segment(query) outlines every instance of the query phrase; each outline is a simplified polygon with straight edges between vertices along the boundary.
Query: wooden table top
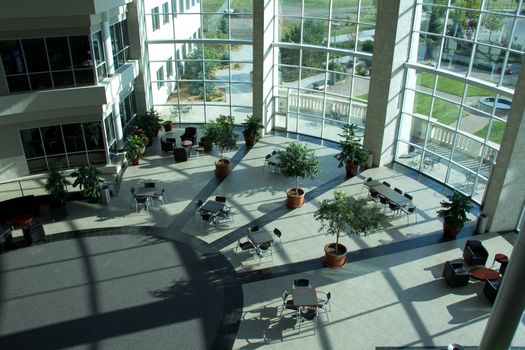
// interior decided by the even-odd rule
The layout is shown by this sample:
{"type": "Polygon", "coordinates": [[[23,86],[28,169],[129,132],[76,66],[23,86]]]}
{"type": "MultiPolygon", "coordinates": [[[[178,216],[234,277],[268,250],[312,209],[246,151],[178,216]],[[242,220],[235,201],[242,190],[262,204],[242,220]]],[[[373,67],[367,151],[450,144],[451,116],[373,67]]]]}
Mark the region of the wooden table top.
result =
{"type": "Polygon", "coordinates": [[[470,271],[469,272],[470,277],[480,280],[493,280],[498,279],[500,275],[498,271],[489,268],[483,267],[484,268],[480,268],[474,269],[470,271]]]}
{"type": "Polygon", "coordinates": [[[33,214],[22,214],[8,219],[6,222],[9,225],[15,226],[19,226],[31,224],[33,218],[33,214]]]}

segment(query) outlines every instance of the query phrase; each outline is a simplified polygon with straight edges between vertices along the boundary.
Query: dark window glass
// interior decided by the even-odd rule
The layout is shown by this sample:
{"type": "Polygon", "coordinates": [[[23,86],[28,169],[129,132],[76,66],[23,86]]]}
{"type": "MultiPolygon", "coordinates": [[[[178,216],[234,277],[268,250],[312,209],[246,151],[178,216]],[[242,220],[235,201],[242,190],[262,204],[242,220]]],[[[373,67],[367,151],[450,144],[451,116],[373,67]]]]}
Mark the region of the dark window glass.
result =
{"type": "Polygon", "coordinates": [[[125,103],[126,101],[124,100],[119,103],[119,107],[120,113],[121,123],[123,127],[127,125],[127,118],[126,114],[125,103]]]}
{"type": "Polygon", "coordinates": [[[53,72],[52,74],[53,82],[55,87],[61,87],[74,86],[73,73],[72,71],[67,71],[65,72],[53,72]]]}
{"type": "Polygon", "coordinates": [[[92,122],[88,123],[83,123],[84,132],[87,148],[89,150],[96,150],[104,148],[103,141],[102,130],[100,122],[92,122]]]}
{"type": "Polygon", "coordinates": [[[172,57],[169,57],[168,61],[166,63],[166,74],[168,78],[171,77],[173,77],[173,64],[172,57]]]}
{"type": "Polygon", "coordinates": [[[62,169],[68,167],[68,164],[66,155],[56,155],[54,156],[49,156],[47,157],[47,161],[49,165],[50,168],[58,168],[62,169]]]}
{"type": "Polygon", "coordinates": [[[169,4],[167,2],[162,5],[163,15],[163,24],[165,24],[169,23],[169,16],[170,18],[169,11],[169,4]]]}
{"type": "Polygon", "coordinates": [[[71,53],[73,58],[73,63],[75,68],[86,68],[92,66],[92,57],[91,53],[90,44],[87,36],[74,36],[69,38],[70,45],[71,49],[71,53]]]}
{"type": "Polygon", "coordinates": [[[98,64],[105,61],[105,57],[103,48],[102,37],[100,30],[99,32],[92,34],[92,38],[94,51],[94,57],[97,64],[98,64]]]}
{"type": "Polygon", "coordinates": [[[73,167],[85,164],[87,164],[87,154],[84,152],[80,153],[68,154],[69,164],[70,167],[73,167]]]}
{"type": "Polygon", "coordinates": [[[45,158],[35,158],[37,159],[32,159],[27,161],[28,167],[30,173],[37,173],[44,172],[48,170],[47,164],[45,158]]]}
{"type": "Polygon", "coordinates": [[[131,102],[129,98],[125,98],[127,99],[124,101],[125,108],[125,112],[127,117],[127,119],[126,123],[130,122],[132,120],[133,116],[133,114],[131,108],[131,102]]]}
{"type": "Polygon", "coordinates": [[[90,70],[75,70],[75,77],[76,85],[89,85],[94,84],[94,80],[93,71],[89,69],[90,70]]]}
{"type": "Polygon", "coordinates": [[[25,73],[25,69],[21,47],[19,40],[8,40],[6,41],[0,41],[0,54],[4,68],[5,75],[25,73]]]}
{"type": "Polygon", "coordinates": [[[125,47],[129,46],[129,38],[128,33],[127,20],[125,20],[121,22],[122,29],[122,33],[125,47]]]}
{"type": "Polygon", "coordinates": [[[106,164],[106,156],[104,151],[91,151],[93,152],[88,152],[89,162],[89,163],[94,164],[106,164]]]}
{"type": "Polygon", "coordinates": [[[152,28],[154,32],[160,28],[160,22],[159,9],[160,8],[156,7],[152,9],[152,28]]]}
{"type": "Polygon", "coordinates": [[[85,151],[85,147],[81,124],[79,123],[72,124],[68,124],[62,125],[62,128],[65,140],[66,148],[67,152],[76,152],[85,151]]]}
{"type": "Polygon", "coordinates": [[[60,126],[50,126],[48,127],[42,127],[41,130],[43,137],[43,143],[46,151],[46,155],[50,155],[59,154],[65,153],[64,144],[63,140],[60,126]]]}
{"type": "Polygon", "coordinates": [[[131,112],[132,118],[137,114],[137,110],[135,96],[134,90],[128,97],[131,108],[131,112]]]}
{"type": "Polygon", "coordinates": [[[57,38],[47,38],[46,42],[50,64],[52,70],[60,70],[71,69],[71,62],[70,58],[68,42],[67,38],[63,37],[57,38]]]}
{"type": "Polygon", "coordinates": [[[30,89],[28,79],[29,78],[25,75],[22,75],[18,76],[9,76],[6,78],[8,83],[10,93],[11,92],[16,92],[29,91],[30,89]]]}
{"type": "Polygon", "coordinates": [[[123,50],[124,46],[124,44],[122,36],[122,30],[121,23],[117,23],[113,26],[115,27],[115,32],[114,32],[116,37],[115,39],[117,47],[117,51],[119,51],[123,50]]]}
{"type": "Polygon", "coordinates": [[[184,0],[179,0],[179,12],[182,13],[184,12],[184,0]]]}
{"type": "Polygon", "coordinates": [[[27,68],[29,72],[40,72],[49,70],[49,66],[47,60],[46,51],[45,46],[44,39],[23,39],[22,44],[27,68]]]}
{"type": "Polygon", "coordinates": [[[113,123],[113,115],[111,114],[104,120],[105,124],[106,132],[106,137],[109,144],[111,144],[115,139],[115,133],[113,123]]]}
{"type": "Polygon", "coordinates": [[[37,74],[30,74],[29,77],[32,89],[35,90],[43,89],[52,88],[51,75],[50,73],[39,73],[37,74]]]}
{"type": "Polygon", "coordinates": [[[27,159],[44,156],[44,153],[42,145],[40,133],[38,128],[20,130],[20,135],[25,155],[27,159]]]}
{"type": "Polygon", "coordinates": [[[101,65],[97,67],[97,70],[98,80],[101,81],[107,76],[105,64],[101,64],[101,65]]]}

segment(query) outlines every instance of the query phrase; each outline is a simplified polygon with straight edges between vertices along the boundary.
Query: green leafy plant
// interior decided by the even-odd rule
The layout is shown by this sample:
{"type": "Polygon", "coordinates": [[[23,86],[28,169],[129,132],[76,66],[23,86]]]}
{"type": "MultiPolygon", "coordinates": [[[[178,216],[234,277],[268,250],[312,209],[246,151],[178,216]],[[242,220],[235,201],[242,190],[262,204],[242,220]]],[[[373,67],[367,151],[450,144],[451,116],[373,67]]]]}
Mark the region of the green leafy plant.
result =
{"type": "Polygon", "coordinates": [[[363,147],[360,143],[361,139],[355,136],[355,124],[348,124],[343,126],[343,134],[337,134],[343,138],[340,142],[341,150],[339,154],[335,155],[335,157],[339,162],[339,168],[348,163],[359,165],[365,163],[368,158],[368,153],[363,147]]]}
{"type": "Polygon", "coordinates": [[[321,225],[319,232],[324,232],[336,236],[336,248],[335,254],[337,254],[337,249],[339,242],[339,238],[344,234],[348,235],[352,234],[361,235],[366,235],[377,231],[383,228],[383,222],[386,217],[382,212],[382,208],[374,204],[369,204],[365,198],[355,199],[341,191],[334,191],[334,200],[323,200],[319,208],[314,214],[314,218],[320,221],[321,225]]]}
{"type": "Polygon", "coordinates": [[[95,199],[100,197],[100,186],[103,181],[100,177],[100,173],[97,167],[91,164],[83,165],[77,168],[70,176],[75,179],[72,185],[74,187],[80,186],[79,187],[83,196],[87,198],[95,199]]]}
{"type": "Polygon", "coordinates": [[[140,136],[136,135],[132,135],[127,138],[126,152],[126,158],[129,160],[142,158],[143,156],[145,145],[142,138],[140,136]]]}
{"type": "Polygon", "coordinates": [[[162,121],[157,111],[153,110],[153,109],[145,113],[137,115],[134,120],[135,125],[140,129],[144,131],[146,137],[151,138],[157,136],[158,132],[162,126],[162,121]]]}
{"type": "Polygon", "coordinates": [[[232,116],[221,115],[214,121],[212,121],[205,125],[205,133],[206,141],[211,143],[215,145],[219,148],[221,161],[224,159],[224,151],[231,150],[236,148],[238,134],[235,131],[235,127],[234,120],[232,116]]]}
{"type": "Polygon", "coordinates": [[[51,202],[56,203],[62,205],[68,193],[67,191],[67,187],[70,183],[62,174],[58,168],[51,168],[48,174],[47,181],[45,185],[45,188],[48,194],[49,192],[51,202]]]}
{"type": "Polygon", "coordinates": [[[453,193],[447,197],[449,201],[441,201],[440,204],[443,209],[437,211],[438,216],[444,219],[445,223],[446,222],[453,227],[462,228],[466,222],[471,220],[467,218],[467,214],[471,208],[471,196],[466,196],[457,191],[453,191],[453,193]]]}
{"type": "Polygon", "coordinates": [[[283,175],[290,178],[295,178],[296,183],[295,192],[299,194],[299,179],[306,178],[314,179],[320,171],[320,161],[313,150],[309,149],[306,145],[302,145],[296,142],[290,142],[285,150],[279,150],[277,154],[281,169],[283,175]]]}
{"type": "Polygon", "coordinates": [[[243,132],[243,136],[247,138],[252,138],[259,139],[262,135],[263,124],[262,123],[260,118],[251,114],[252,115],[248,115],[243,123],[244,128],[243,132]]]}

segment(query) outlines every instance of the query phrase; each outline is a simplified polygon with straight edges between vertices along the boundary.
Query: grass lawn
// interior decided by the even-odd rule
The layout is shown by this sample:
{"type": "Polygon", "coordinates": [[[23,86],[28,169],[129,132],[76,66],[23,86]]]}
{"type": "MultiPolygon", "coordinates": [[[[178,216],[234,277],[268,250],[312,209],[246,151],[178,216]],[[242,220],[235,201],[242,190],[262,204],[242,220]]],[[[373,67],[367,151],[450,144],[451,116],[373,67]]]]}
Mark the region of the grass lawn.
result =
{"type": "Polygon", "coordinates": [[[367,93],[357,96],[354,97],[364,100],[368,100],[368,93],[367,93]]]}
{"type": "MultiPolygon", "coordinates": [[[[492,127],[491,132],[489,138],[490,141],[499,144],[501,144],[502,139],[506,124],[505,122],[494,120],[492,124],[492,127]]],[[[487,124],[484,128],[476,132],[475,135],[484,138],[488,130],[489,125],[487,124]]]]}
{"type": "MultiPolygon", "coordinates": [[[[441,123],[445,125],[450,125],[458,120],[459,110],[459,106],[453,104],[440,99],[435,98],[432,117],[437,119],[441,123]]],[[[429,109],[430,109],[431,97],[426,95],[421,94],[417,94],[415,104],[415,113],[424,115],[428,115],[429,109]]]]}
{"type": "MultiPolygon", "coordinates": [[[[440,77],[438,81],[438,85],[437,89],[442,92],[454,95],[459,97],[463,97],[464,83],[451,79],[440,77]]],[[[435,75],[431,73],[425,72],[420,73],[422,74],[418,74],[417,83],[418,85],[429,88],[433,88],[434,84],[435,75]]],[[[486,90],[472,85],[469,85],[467,96],[485,96],[490,93],[486,90]]]]}

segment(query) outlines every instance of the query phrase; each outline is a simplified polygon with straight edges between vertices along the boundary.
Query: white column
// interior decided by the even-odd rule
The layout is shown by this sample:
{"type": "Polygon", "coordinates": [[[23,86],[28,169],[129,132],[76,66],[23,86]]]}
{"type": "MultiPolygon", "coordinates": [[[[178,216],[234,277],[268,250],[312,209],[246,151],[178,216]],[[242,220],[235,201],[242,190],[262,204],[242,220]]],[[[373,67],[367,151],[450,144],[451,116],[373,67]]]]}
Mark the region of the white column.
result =
{"type": "Polygon", "coordinates": [[[106,60],[106,65],[107,71],[110,76],[115,73],[115,69],[113,59],[113,50],[111,42],[110,26],[109,22],[110,18],[109,12],[107,11],[102,14],[102,39],[104,48],[104,52],[106,60]]]}

